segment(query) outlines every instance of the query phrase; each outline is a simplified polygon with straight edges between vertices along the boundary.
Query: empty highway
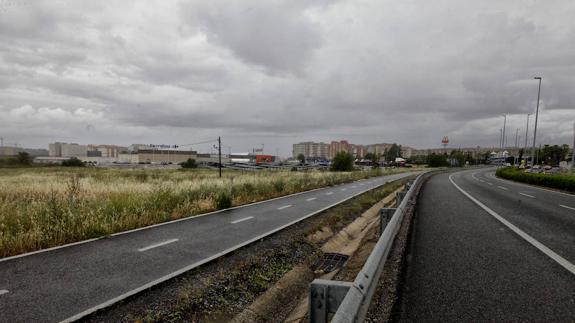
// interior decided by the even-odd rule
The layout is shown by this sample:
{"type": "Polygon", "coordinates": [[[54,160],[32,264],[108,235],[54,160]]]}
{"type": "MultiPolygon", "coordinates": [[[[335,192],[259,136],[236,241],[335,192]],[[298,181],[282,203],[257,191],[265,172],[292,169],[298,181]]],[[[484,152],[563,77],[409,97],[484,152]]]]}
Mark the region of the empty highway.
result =
{"type": "Polygon", "coordinates": [[[389,182],[410,176],[415,173],[405,173],[374,178],[306,192],[196,217],[176,221],[88,242],[27,255],[0,259],[0,322],[47,322],[70,321],[159,283],[261,238],[362,193],[389,182]]]}
{"type": "Polygon", "coordinates": [[[402,287],[398,310],[394,317],[400,321],[481,322],[492,321],[575,322],[575,221],[575,196],[499,179],[494,177],[494,169],[476,169],[453,173],[436,175],[425,184],[419,197],[417,213],[407,266],[406,282],[402,287]]]}

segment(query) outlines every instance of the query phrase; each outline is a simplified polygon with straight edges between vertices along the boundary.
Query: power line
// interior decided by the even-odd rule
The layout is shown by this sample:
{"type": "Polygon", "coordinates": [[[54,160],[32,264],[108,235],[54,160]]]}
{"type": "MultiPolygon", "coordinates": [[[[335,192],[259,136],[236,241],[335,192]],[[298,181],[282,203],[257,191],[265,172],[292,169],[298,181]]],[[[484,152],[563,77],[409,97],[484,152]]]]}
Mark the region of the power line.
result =
{"type": "Polygon", "coordinates": [[[197,145],[202,144],[217,142],[219,140],[217,139],[212,139],[212,140],[197,142],[188,144],[178,145],[181,147],[197,145]]]}

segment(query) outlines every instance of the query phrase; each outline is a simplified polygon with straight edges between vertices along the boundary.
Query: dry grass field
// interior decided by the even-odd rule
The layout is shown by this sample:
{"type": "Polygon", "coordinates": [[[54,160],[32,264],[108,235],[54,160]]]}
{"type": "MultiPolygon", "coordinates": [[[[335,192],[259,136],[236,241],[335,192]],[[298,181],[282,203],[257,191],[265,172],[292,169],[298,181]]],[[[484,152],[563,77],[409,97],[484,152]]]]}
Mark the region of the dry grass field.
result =
{"type": "Polygon", "coordinates": [[[235,206],[321,187],[394,172],[402,170],[377,170],[335,173],[326,171],[292,172],[288,171],[267,171],[251,172],[225,171],[222,179],[218,178],[217,171],[200,169],[188,170],[120,170],[114,169],[49,167],[45,168],[18,168],[0,169],[0,257],[8,256],[96,237],[215,210],[231,205],[235,206]]]}

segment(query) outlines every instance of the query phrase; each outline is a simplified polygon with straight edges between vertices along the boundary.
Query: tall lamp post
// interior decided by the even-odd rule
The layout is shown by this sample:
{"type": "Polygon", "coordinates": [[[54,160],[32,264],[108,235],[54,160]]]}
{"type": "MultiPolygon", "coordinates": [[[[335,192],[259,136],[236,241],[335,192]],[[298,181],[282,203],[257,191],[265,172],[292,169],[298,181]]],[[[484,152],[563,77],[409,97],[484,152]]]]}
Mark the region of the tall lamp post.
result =
{"type": "Polygon", "coordinates": [[[506,114],[502,114],[502,115],[504,118],[504,123],[502,133],[502,149],[505,150],[506,138],[506,114]]]}
{"type": "MultiPolygon", "coordinates": [[[[538,115],[540,98],[541,87],[542,77],[534,77],[534,79],[539,80],[538,95],[537,105],[536,112],[536,116],[534,130],[533,147],[532,154],[535,155],[536,136],[537,134],[538,115]]],[[[532,164],[535,165],[535,163],[532,164]]]]}
{"type": "MultiPolygon", "coordinates": [[[[524,148],[525,152],[524,152],[527,157],[527,153],[528,135],[529,116],[533,114],[527,114],[526,134],[525,137],[525,144],[524,148]]],[[[528,159],[526,156],[526,164],[527,166],[528,159]]]]}

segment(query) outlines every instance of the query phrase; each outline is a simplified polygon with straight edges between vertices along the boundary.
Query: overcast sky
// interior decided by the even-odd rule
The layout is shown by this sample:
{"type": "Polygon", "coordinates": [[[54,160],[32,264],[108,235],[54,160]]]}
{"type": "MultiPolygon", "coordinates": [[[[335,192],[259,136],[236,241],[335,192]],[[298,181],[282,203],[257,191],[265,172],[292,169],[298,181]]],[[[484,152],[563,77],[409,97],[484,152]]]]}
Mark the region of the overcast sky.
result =
{"type": "MultiPolygon", "coordinates": [[[[0,134],[8,144],[15,142],[27,147],[47,147],[48,142],[189,144],[222,136],[225,151],[246,151],[263,144],[267,153],[291,154],[291,144],[302,141],[327,141],[345,139],[353,143],[395,142],[419,148],[438,147],[443,136],[450,136],[450,146],[497,146],[504,113],[508,113],[507,141],[514,146],[517,128],[524,144],[526,115],[535,111],[537,96],[537,75],[543,78],[537,143],[572,144],[575,108],[575,1],[506,1],[502,0],[470,1],[299,0],[185,1],[108,1],[58,0],[36,1],[0,0],[0,134]]],[[[211,143],[193,147],[206,152],[211,143]]],[[[530,136],[535,122],[531,117],[530,136]]]]}

